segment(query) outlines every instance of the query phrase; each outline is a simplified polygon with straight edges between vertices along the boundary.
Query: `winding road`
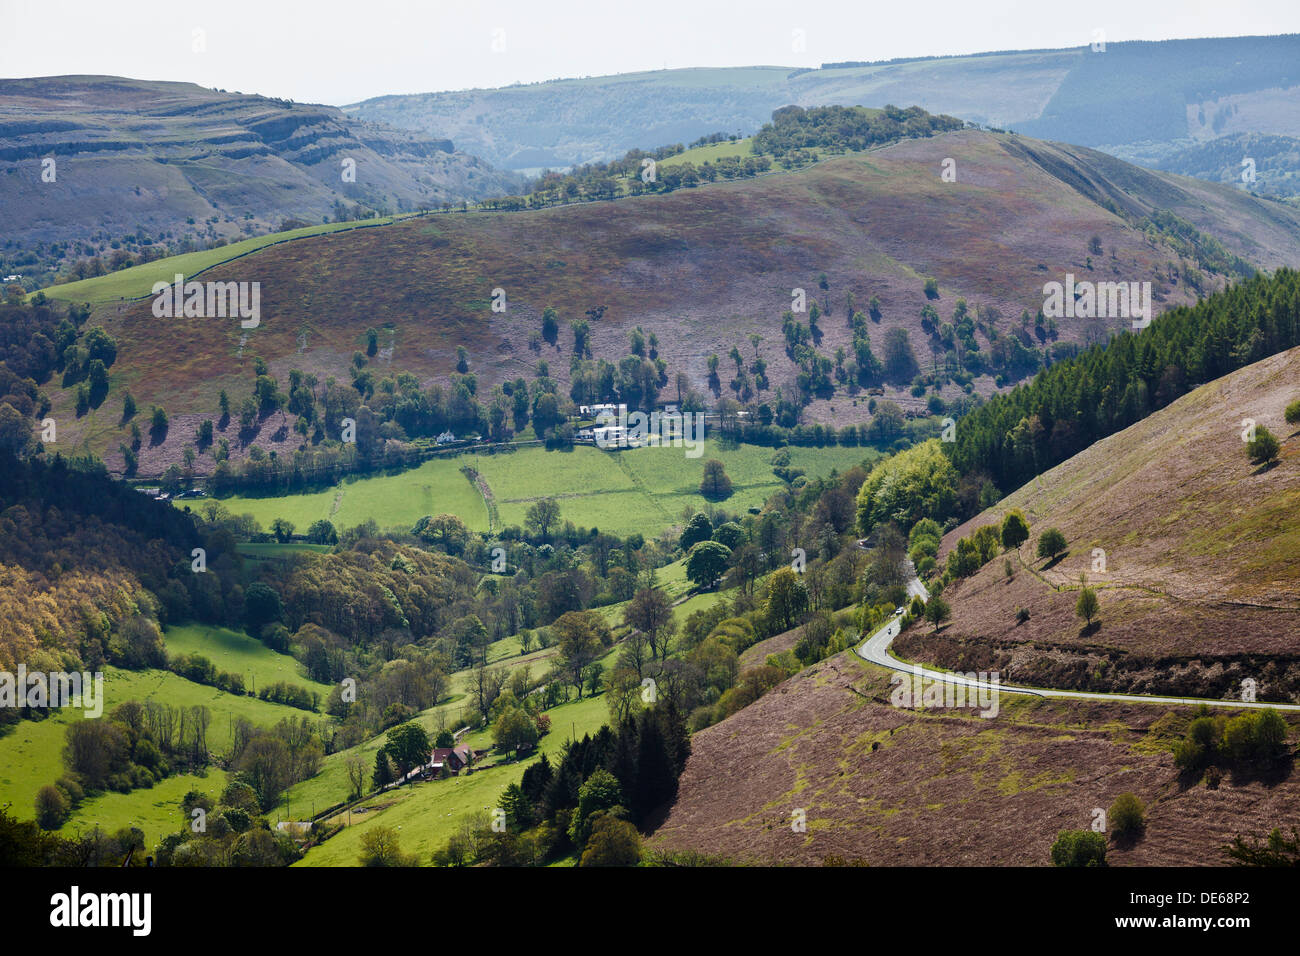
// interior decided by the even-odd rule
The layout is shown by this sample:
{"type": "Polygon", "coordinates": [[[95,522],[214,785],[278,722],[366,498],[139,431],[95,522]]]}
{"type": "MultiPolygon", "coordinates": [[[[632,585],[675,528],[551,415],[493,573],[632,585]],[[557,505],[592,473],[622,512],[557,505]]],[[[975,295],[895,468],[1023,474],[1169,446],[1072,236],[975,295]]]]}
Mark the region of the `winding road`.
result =
{"type": "MultiPolygon", "coordinates": [[[[1040,688],[982,681],[959,674],[936,670],[924,666],[906,662],[891,654],[890,646],[901,630],[901,618],[896,616],[876,631],[856,648],[857,654],[866,661],[909,675],[918,674],[926,680],[970,687],[984,687],[1001,692],[1048,698],[1060,698],[1153,704],[1197,706],[1203,704],[1213,707],[1269,709],[1284,711],[1300,711],[1300,704],[1264,702],[1249,702],[1232,700],[1123,694],[1113,694],[1040,688]]],[[[907,587],[909,596],[919,596],[923,602],[929,599],[928,591],[909,566],[910,577],[907,587]]]]}

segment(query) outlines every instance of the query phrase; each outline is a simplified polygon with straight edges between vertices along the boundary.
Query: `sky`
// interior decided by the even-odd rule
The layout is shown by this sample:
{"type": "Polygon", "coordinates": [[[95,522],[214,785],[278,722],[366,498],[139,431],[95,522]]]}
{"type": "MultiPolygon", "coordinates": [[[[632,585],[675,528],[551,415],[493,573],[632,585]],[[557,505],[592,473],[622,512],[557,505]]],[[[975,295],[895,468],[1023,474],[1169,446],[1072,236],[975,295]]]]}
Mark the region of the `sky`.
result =
{"type": "Polygon", "coordinates": [[[504,86],[512,83],[682,67],[760,65],[815,67],[825,62],[1089,45],[1099,30],[1107,42],[1300,32],[1300,1],[1287,0],[1091,0],[1087,4],[1057,0],[798,0],[458,0],[207,0],[0,0],[0,77],[106,73],[142,79],[189,81],[208,87],[340,105],[379,95],[504,86]]]}

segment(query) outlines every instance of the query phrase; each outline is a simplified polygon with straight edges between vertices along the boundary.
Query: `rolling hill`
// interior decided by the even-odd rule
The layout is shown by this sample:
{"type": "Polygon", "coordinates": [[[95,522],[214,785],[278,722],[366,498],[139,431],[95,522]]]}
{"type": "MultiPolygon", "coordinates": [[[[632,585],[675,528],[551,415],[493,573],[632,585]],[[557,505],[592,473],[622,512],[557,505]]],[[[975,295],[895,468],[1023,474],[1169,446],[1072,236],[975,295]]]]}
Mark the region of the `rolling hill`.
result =
{"type": "Polygon", "coordinates": [[[1249,132],[1295,136],[1300,129],[1300,38],[1294,35],[1108,43],[1094,52],[1085,33],[1079,47],[1059,50],[1005,51],[966,56],[833,64],[810,70],[776,66],[715,69],[683,69],[553,81],[494,89],[377,97],[345,108],[351,114],[405,128],[450,136],[466,149],[508,169],[533,170],[611,159],[631,149],[692,140],[717,131],[751,133],[779,106],[919,104],[927,110],[1039,137],[1105,148],[1141,143],[1161,153],[1177,149],[1180,141],[1205,141],[1226,133],[1249,132]]]}
{"type": "Polygon", "coordinates": [[[1254,678],[1260,700],[1292,700],[1300,689],[1300,606],[1296,599],[1300,574],[1300,525],[1295,516],[1300,490],[1295,429],[1284,421],[1283,409],[1300,395],[1300,349],[1290,349],[1204,385],[1130,427],[1099,442],[1006,497],[996,507],[948,533],[941,556],[962,536],[1018,507],[1030,520],[1031,539],[1012,558],[1014,577],[1007,579],[1001,557],[947,589],[954,619],[936,634],[927,628],[907,634],[895,645],[899,655],[955,668],[1001,669],[1007,681],[1105,691],[1170,692],[1221,698],[1238,696],[1242,679],[1254,678]],[[1266,469],[1249,461],[1241,435],[1247,419],[1267,428],[1283,442],[1279,463],[1266,469]],[[1053,563],[1033,558],[1037,537],[1046,527],[1060,528],[1069,543],[1069,553],[1053,563]],[[1082,575],[1100,600],[1100,625],[1087,629],[1073,612],[1082,575]],[[1029,620],[1017,624],[1016,610],[1028,609],[1029,620]]]}
{"type": "MultiPolygon", "coordinates": [[[[961,537],[1019,507],[1030,520],[1031,538],[1010,560],[1010,577],[1001,556],[944,589],[953,619],[939,630],[919,621],[892,645],[899,657],[961,672],[996,671],[1004,682],[1059,688],[1240,699],[1243,678],[1255,679],[1258,700],[1295,701],[1300,692],[1297,520],[1297,432],[1284,422],[1284,409],[1300,395],[1300,349],[1290,349],[1213,381],[1059,465],[946,535],[940,557],[961,537]],[[1279,463],[1267,468],[1249,462],[1240,433],[1247,418],[1283,438],[1279,463]],[[1100,624],[1086,628],[1073,611],[1082,574],[1101,598],[1100,624]],[[1037,538],[1049,526],[1063,531],[1069,553],[1054,562],[1031,558],[1037,538]]],[[[1134,792],[1146,804],[1146,832],[1139,841],[1112,843],[1110,865],[1209,865],[1226,863],[1223,848],[1238,834],[1261,834],[1300,811],[1300,791],[1287,759],[1276,774],[1239,770],[1221,778],[1180,771],[1172,751],[1194,715],[1192,707],[1003,695],[991,720],[971,708],[894,706],[890,674],[847,651],[796,675],[732,717],[696,734],[678,798],[650,845],[752,863],[908,865],[1047,865],[1049,847],[1059,830],[1089,827],[1094,808],[1107,808],[1120,792],[1134,792]],[[745,782],[719,791],[717,778],[745,782]]]]}
{"type": "MultiPolygon", "coordinates": [[[[218,392],[225,388],[236,403],[252,387],[255,356],[283,383],[291,368],[343,381],[369,327],[383,330],[375,375],[408,370],[424,382],[449,378],[464,347],[481,396],[499,382],[535,375],[542,360],[566,392],[573,346],[567,323],[602,305],[604,317],[591,323],[590,352],[617,363],[635,327],[656,335],[668,382],[681,371],[697,389],[708,386],[708,355],[722,356],[718,395],[727,394],[727,353],[735,346],[747,360],[755,348],[770,365],[762,402],[794,393],[799,368],[784,349],[781,317],[797,287],[829,306],[810,342],[824,356],[853,352],[845,298],[851,292],[860,311],[874,295],[880,307],[869,328],[877,355],[893,326],[907,330],[916,362],[924,369],[945,358],[940,329],[965,299],[982,326],[971,339],[986,356],[1013,339],[1043,357],[1104,337],[1130,320],[1058,319],[1054,325],[1021,325],[1019,317],[1044,307],[1043,285],[1071,274],[1096,281],[1151,281],[1155,311],[1193,300],[1251,265],[1271,269],[1300,255],[1300,213],[1234,189],[1133,167],[1095,151],[971,129],[842,156],[796,171],[636,198],[507,213],[440,214],[276,244],[198,273],[206,280],[260,282],[262,320],[251,332],[232,321],[160,319],[153,316],[148,288],[170,264],[155,262],[128,283],[127,272],[79,285],[76,297],[99,302],[91,323],[102,323],[119,343],[107,402],[79,418],[72,389],[50,390],[62,441],[96,450],[112,462],[122,439],[119,392],[128,386],[142,408],[158,402],[175,420],[166,442],[141,451],[141,474],[153,474],[178,457],[202,417],[216,418],[218,392]],[[554,344],[533,340],[547,306],[558,311],[560,335],[554,344]],[[106,301],[91,287],[110,280],[121,299],[106,301]],[[505,291],[507,312],[492,311],[493,289],[505,291]],[[940,178],[945,158],[956,163],[956,183],[940,178]],[[922,310],[929,304],[938,319],[925,329],[922,310]],[[934,299],[923,290],[927,277],[937,281],[934,299]]],[[[868,419],[866,396],[839,388],[806,407],[803,420],[841,425],[868,419]]],[[[910,395],[911,373],[887,380],[885,394],[910,411],[923,412],[926,400],[910,395]]],[[[286,428],[278,439],[258,437],[271,448],[292,450],[297,438],[286,428]]],[[[997,373],[990,368],[972,383],[972,391],[990,394],[997,373]]],[[[962,390],[949,383],[942,397],[959,399],[962,390]]]]}
{"type": "Polygon", "coordinates": [[[1134,792],[1146,806],[1146,830],[1140,842],[1110,846],[1108,865],[1165,866],[1225,865],[1223,849],[1237,834],[1259,835],[1300,812],[1300,787],[1293,775],[1280,781],[1230,776],[1215,788],[1191,781],[1177,770],[1170,750],[1194,715],[1157,706],[1064,701],[1003,695],[997,719],[985,719],[967,708],[916,710],[892,706],[890,673],[858,660],[850,649],[794,676],[730,718],[692,735],[692,749],[673,808],[647,844],[653,849],[700,853],[737,863],[777,865],[966,866],[1048,866],[1052,842],[1061,830],[1090,828],[1097,808],[1107,809],[1121,792],[1134,792]]]}
{"type": "Polygon", "coordinates": [[[192,84],[93,75],[0,80],[0,200],[5,210],[6,270],[16,273],[35,272],[56,262],[61,251],[49,246],[72,242],[68,258],[141,250],[158,243],[178,252],[186,241],[232,240],[281,228],[285,220],[320,223],[323,217],[337,218],[339,205],[350,210],[397,212],[515,191],[520,179],[454,149],[451,140],[360,121],[331,107],[202,88],[192,84]],[[355,177],[346,182],[344,160],[354,161],[355,177]]]}

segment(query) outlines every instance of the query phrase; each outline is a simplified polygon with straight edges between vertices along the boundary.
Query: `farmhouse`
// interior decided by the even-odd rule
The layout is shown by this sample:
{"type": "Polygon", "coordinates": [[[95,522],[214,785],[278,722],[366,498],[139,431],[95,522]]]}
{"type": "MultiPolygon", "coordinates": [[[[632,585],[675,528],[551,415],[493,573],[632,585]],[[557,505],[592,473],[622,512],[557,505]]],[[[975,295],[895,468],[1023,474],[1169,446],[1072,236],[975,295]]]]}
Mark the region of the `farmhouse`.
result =
{"type": "Polygon", "coordinates": [[[461,770],[470,767],[478,755],[466,743],[450,748],[436,748],[431,752],[430,760],[425,769],[429,771],[432,776],[440,775],[444,767],[451,774],[459,774],[461,770]]]}

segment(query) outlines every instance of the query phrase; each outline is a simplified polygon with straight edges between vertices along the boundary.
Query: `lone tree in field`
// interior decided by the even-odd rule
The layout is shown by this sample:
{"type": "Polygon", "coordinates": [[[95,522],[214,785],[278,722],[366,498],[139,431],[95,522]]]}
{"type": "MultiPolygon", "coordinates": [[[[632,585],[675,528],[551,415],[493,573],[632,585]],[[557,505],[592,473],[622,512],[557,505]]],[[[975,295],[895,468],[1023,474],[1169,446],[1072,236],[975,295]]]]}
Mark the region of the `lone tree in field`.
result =
{"type": "Polygon", "coordinates": [[[558,522],[560,514],[560,506],[554,498],[544,498],[530,506],[526,513],[525,523],[528,528],[543,539],[547,539],[551,528],[558,522]]]}
{"type": "Polygon", "coordinates": [[[1001,540],[1004,547],[1008,549],[1016,549],[1029,538],[1029,530],[1028,523],[1020,509],[1013,509],[1004,518],[1001,528],[1001,540]]]}
{"type": "Polygon", "coordinates": [[[1076,615],[1084,619],[1087,625],[1091,626],[1093,619],[1099,614],[1099,601],[1093,588],[1085,587],[1080,592],[1076,605],[1076,615]]]}
{"type": "Polygon", "coordinates": [[[556,312],[553,308],[547,307],[544,311],[542,321],[542,337],[549,343],[553,345],[556,344],[559,329],[556,312]]]}
{"type": "Polygon", "coordinates": [[[1257,464],[1269,465],[1275,463],[1278,459],[1280,451],[1280,444],[1275,436],[1264,426],[1260,424],[1256,429],[1254,439],[1247,443],[1247,450],[1250,460],[1257,464]]]}
{"type": "Polygon", "coordinates": [[[1300,399],[1297,399],[1288,405],[1285,411],[1285,419],[1287,423],[1293,425],[1300,424],[1300,399]]]}
{"type": "Polygon", "coordinates": [[[404,778],[409,771],[426,763],[430,758],[431,748],[425,728],[412,720],[388,730],[384,749],[396,765],[399,778],[404,778]]]}
{"type": "Polygon", "coordinates": [[[711,588],[727,569],[732,552],[726,546],[714,541],[705,541],[697,544],[692,548],[688,556],[686,566],[686,577],[700,588],[711,588]]]}
{"type": "Polygon", "coordinates": [[[668,645],[675,630],[672,601],[663,591],[657,588],[645,588],[636,592],[624,611],[624,621],[628,626],[644,633],[647,637],[652,655],[656,659],[667,656],[668,645]]]}
{"type": "Polygon", "coordinates": [[[939,626],[950,618],[951,614],[950,605],[941,597],[936,595],[932,597],[926,605],[925,612],[925,619],[934,625],[934,630],[938,630],[939,626]]]}
{"type": "Polygon", "coordinates": [[[1066,538],[1060,530],[1055,528],[1048,528],[1040,536],[1037,547],[1037,557],[1052,560],[1066,551],[1067,547],[1066,538]]]}
{"type": "Polygon", "coordinates": [[[906,382],[911,380],[920,369],[914,354],[907,329],[901,326],[893,326],[886,331],[884,339],[883,365],[886,378],[892,381],[906,382]]]}
{"type": "Polygon", "coordinates": [[[700,487],[700,492],[704,497],[714,500],[724,499],[732,495],[732,482],[726,474],[722,461],[714,459],[705,462],[703,476],[700,487]]]}
{"type": "Polygon", "coordinates": [[[391,827],[379,826],[370,829],[361,837],[361,852],[359,856],[359,864],[364,867],[399,867],[413,865],[413,861],[405,856],[400,849],[398,832],[391,827]]]}
{"type": "Polygon", "coordinates": [[[1108,811],[1108,819],[1113,833],[1120,838],[1134,838],[1142,832],[1145,826],[1143,802],[1133,793],[1122,793],[1115,801],[1108,811]]]}
{"type": "Polygon", "coordinates": [[[155,439],[161,441],[162,437],[166,434],[169,424],[168,416],[162,407],[156,405],[152,407],[151,418],[151,431],[155,439]]]}

